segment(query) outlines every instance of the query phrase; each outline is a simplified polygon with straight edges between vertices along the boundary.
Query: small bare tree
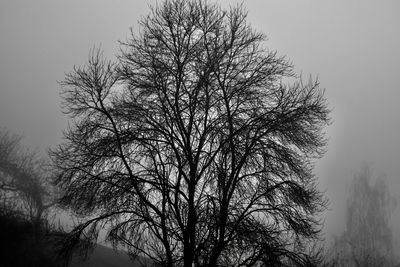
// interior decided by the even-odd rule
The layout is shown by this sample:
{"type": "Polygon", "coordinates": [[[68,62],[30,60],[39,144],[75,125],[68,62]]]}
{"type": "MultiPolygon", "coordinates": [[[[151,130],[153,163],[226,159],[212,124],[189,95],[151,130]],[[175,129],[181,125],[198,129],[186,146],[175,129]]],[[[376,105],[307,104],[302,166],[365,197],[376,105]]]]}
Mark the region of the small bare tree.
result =
{"type": "Polygon", "coordinates": [[[51,189],[50,180],[48,176],[50,173],[46,168],[45,161],[39,157],[38,153],[27,151],[21,144],[21,136],[11,134],[7,131],[0,131],[0,195],[2,203],[2,209],[8,209],[28,216],[29,220],[38,225],[40,224],[47,214],[48,209],[55,203],[51,189]]]}
{"type": "Polygon", "coordinates": [[[315,238],[319,230],[317,215],[325,206],[325,200],[317,189],[312,171],[312,160],[322,155],[325,143],[322,131],[329,121],[326,102],[317,82],[302,83],[293,73],[289,62],[263,46],[264,36],[251,28],[246,22],[246,14],[240,5],[225,12],[217,5],[202,1],[171,0],[154,7],[151,13],[140,21],[141,31],[122,44],[121,52],[116,63],[105,61],[100,52],[92,51],[87,66],[74,69],[62,83],[63,89],[64,109],[73,119],[73,125],[65,134],[65,142],[52,155],[58,178],[58,184],[63,190],[62,203],[65,207],[72,208],[82,219],[64,244],[71,247],[81,241],[95,241],[100,228],[108,226],[108,239],[118,246],[123,245],[134,255],[145,256],[164,266],[241,266],[285,264],[305,264],[309,261],[298,242],[315,238]]]}

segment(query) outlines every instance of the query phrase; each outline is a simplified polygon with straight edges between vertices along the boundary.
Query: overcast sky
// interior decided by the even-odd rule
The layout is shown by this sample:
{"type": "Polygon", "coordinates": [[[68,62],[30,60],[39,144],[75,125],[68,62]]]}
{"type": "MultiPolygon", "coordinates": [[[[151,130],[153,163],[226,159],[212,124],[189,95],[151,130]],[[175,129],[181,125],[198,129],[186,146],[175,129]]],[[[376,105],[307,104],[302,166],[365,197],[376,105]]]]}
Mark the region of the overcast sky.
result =
{"type": "MultiPolygon", "coordinates": [[[[350,179],[361,167],[362,162],[372,162],[376,174],[386,173],[392,193],[400,197],[400,127],[400,29],[400,1],[348,0],[317,1],[295,0],[252,0],[243,2],[248,11],[248,21],[257,29],[266,34],[269,40],[266,45],[292,60],[297,71],[306,78],[318,76],[322,87],[326,88],[326,95],[332,111],[333,124],[327,130],[329,144],[326,155],[316,163],[315,173],[319,176],[320,186],[330,199],[331,209],[326,216],[326,232],[339,234],[344,228],[344,208],[350,179]]],[[[149,10],[147,5],[157,1],[128,1],[122,0],[110,1],[88,0],[83,1],[25,0],[1,0],[0,5],[0,127],[4,127],[15,133],[24,133],[27,145],[44,150],[60,142],[63,128],[67,126],[67,119],[60,109],[60,87],[57,82],[63,80],[65,73],[86,62],[89,50],[93,47],[101,45],[105,53],[111,60],[118,50],[118,40],[125,40],[129,35],[129,26],[137,31],[137,20],[149,10]]],[[[238,1],[220,1],[223,6],[238,1]]],[[[398,215],[393,226],[400,225],[398,215]]]]}

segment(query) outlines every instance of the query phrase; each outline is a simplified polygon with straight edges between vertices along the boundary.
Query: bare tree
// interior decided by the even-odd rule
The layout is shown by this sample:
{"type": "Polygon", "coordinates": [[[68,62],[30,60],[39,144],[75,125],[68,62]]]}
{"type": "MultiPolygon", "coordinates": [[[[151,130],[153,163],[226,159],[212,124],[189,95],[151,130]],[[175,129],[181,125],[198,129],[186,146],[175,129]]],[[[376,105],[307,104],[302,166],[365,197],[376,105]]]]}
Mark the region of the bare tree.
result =
{"type": "Polygon", "coordinates": [[[337,265],[342,266],[395,266],[395,260],[393,252],[393,248],[392,231],[389,222],[392,213],[396,205],[396,201],[390,194],[386,179],[384,175],[378,177],[373,185],[371,180],[375,177],[371,165],[365,164],[361,169],[354,177],[349,191],[349,195],[347,203],[346,229],[341,236],[336,238],[333,247],[333,252],[336,252],[337,265]]]}
{"type": "Polygon", "coordinates": [[[2,209],[7,209],[11,211],[21,213],[28,217],[30,221],[38,225],[46,218],[48,209],[55,203],[54,196],[51,191],[50,178],[47,176],[51,173],[46,169],[46,162],[36,152],[32,152],[24,148],[21,144],[22,136],[10,134],[7,130],[0,131],[0,195],[2,203],[2,209]]]}
{"type": "Polygon", "coordinates": [[[289,62],[263,46],[264,36],[251,28],[246,22],[246,14],[241,6],[232,7],[229,11],[224,11],[217,5],[202,1],[171,0],[152,8],[151,13],[140,21],[141,31],[122,44],[121,52],[116,63],[104,60],[100,51],[93,51],[86,66],[74,69],[62,82],[65,113],[70,115],[74,123],[65,133],[65,142],[52,155],[58,178],[57,182],[63,192],[61,204],[73,209],[82,220],[71,233],[65,245],[72,246],[80,240],[94,241],[100,228],[105,227],[109,230],[107,236],[116,246],[125,246],[132,254],[145,256],[164,266],[212,266],[221,265],[248,266],[264,264],[306,264],[306,255],[298,249],[300,241],[316,238],[319,230],[318,212],[325,208],[325,200],[316,187],[316,180],[312,172],[312,160],[322,155],[326,143],[322,131],[329,121],[326,102],[317,82],[304,83],[295,75],[289,62]]]}
{"type": "Polygon", "coordinates": [[[33,152],[25,148],[22,144],[22,137],[19,135],[14,135],[6,130],[0,129],[0,242],[0,260],[2,266],[61,266],[62,262],[57,262],[56,254],[53,248],[56,238],[63,233],[55,228],[51,223],[54,200],[53,188],[50,183],[49,170],[45,167],[49,165],[37,152],[33,152]]]}

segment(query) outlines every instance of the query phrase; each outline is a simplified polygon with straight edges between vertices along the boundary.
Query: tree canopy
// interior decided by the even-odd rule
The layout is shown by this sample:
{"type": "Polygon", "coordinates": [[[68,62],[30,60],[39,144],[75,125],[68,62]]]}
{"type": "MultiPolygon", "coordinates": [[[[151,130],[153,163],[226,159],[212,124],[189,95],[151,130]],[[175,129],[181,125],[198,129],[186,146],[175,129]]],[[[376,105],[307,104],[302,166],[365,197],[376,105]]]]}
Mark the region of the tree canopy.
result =
{"type": "Polygon", "coordinates": [[[302,241],[316,238],[319,231],[318,213],[324,209],[326,202],[316,186],[316,177],[312,174],[313,160],[323,155],[326,142],[323,129],[329,122],[329,113],[323,91],[316,81],[303,82],[294,72],[290,61],[265,47],[265,36],[252,28],[246,21],[246,13],[240,5],[224,11],[220,6],[204,1],[169,0],[153,7],[150,14],[141,18],[139,34],[132,31],[130,38],[121,44],[121,51],[115,62],[106,60],[98,50],[92,51],[85,66],[75,68],[62,83],[63,109],[72,119],[71,127],[65,132],[65,141],[52,154],[58,184],[62,189],[61,204],[74,210],[81,220],[65,242],[66,248],[96,240],[99,229],[107,228],[107,239],[117,247],[123,246],[134,255],[146,256],[156,263],[167,266],[214,266],[219,265],[249,266],[263,264],[304,265],[308,259],[301,248],[302,241]]]}

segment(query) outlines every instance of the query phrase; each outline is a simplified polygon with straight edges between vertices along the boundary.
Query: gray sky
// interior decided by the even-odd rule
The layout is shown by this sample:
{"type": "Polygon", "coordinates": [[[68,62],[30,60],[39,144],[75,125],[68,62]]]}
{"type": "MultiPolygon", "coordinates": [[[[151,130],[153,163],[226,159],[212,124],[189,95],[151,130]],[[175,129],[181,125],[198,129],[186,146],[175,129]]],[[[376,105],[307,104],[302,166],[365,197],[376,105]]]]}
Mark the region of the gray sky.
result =
{"type": "MultiPolygon", "coordinates": [[[[331,209],[326,216],[326,232],[339,234],[344,228],[344,209],[348,187],[353,174],[359,170],[363,161],[372,162],[376,174],[387,173],[392,193],[399,197],[400,183],[400,107],[398,103],[400,95],[400,84],[397,80],[400,76],[400,1],[353,0],[315,1],[307,0],[253,0],[243,2],[249,13],[248,20],[254,27],[268,36],[267,46],[292,60],[297,70],[307,79],[309,75],[318,76],[322,87],[326,88],[326,93],[332,112],[333,124],[327,130],[329,145],[325,157],[317,162],[315,171],[319,178],[321,187],[330,199],[331,209]]],[[[42,149],[60,143],[62,130],[67,124],[67,120],[60,110],[59,86],[57,82],[63,80],[65,73],[86,62],[89,50],[94,46],[101,45],[106,55],[111,59],[118,51],[118,40],[125,40],[129,35],[129,27],[137,28],[137,19],[148,12],[147,5],[156,1],[127,1],[123,0],[109,1],[87,0],[83,1],[25,0],[1,0],[0,5],[0,125],[16,133],[23,133],[27,144],[42,149]]],[[[400,225],[400,216],[396,215],[393,224],[400,225]]],[[[236,1],[220,1],[224,7],[236,1]]]]}

